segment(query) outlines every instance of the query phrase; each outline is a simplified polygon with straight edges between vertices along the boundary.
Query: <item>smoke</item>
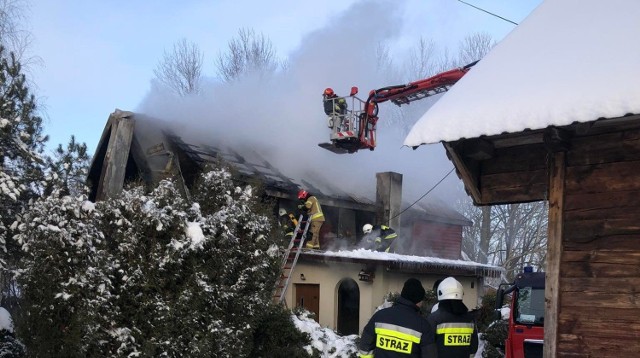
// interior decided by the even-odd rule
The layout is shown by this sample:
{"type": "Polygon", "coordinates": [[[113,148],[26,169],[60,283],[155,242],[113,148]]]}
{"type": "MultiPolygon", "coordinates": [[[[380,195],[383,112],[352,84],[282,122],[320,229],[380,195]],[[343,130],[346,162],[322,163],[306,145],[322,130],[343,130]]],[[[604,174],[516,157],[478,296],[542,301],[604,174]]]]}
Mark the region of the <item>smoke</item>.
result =
{"type": "MultiPolygon", "coordinates": [[[[232,83],[220,83],[211,78],[204,81],[203,90],[197,95],[179,98],[155,85],[139,106],[138,112],[167,121],[185,141],[198,144],[209,143],[218,146],[227,146],[240,153],[257,153],[281,171],[299,183],[304,179],[331,194],[331,187],[375,200],[376,173],[390,171],[403,173],[403,200],[410,203],[420,197],[453,168],[441,145],[424,146],[415,151],[402,145],[406,131],[423,112],[413,114],[401,128],[391,127],[385,123],[385,116],[392,114],[392,104],[386,103],[380,106],[378,130],[378,146],[375,150],[339,155],[320,148],[317,143],[328,142],[330,132],[322,106],[322,91],[327,87],[332,87],[338,95],[346,95],[352,86],[360,87],[360,98],[366,98],[369,90],[398,83],[389,83],[388,74],[378,70],[377,49],[381,43],[392,43],[400,38],[401,6],[395,1],[364,1],[354,5],[334,18],[327,26],[304,36],[299,47],[289,55],[287,69],[273,73],[254,73],[232,83]]],[[[451,176],[431,194],[446,198],[462,195],[461,184],[455,174],[451,176]]]]}

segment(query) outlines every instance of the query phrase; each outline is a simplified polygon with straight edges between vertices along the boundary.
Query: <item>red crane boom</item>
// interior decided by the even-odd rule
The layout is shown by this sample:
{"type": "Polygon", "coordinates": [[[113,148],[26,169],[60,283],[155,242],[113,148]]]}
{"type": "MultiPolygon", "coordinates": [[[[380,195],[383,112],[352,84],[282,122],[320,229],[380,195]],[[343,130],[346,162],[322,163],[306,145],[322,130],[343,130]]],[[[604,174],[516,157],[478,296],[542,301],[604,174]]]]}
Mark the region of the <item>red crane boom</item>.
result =
{"type": "Polygon", "coordinates": [[[477,62],[476,61],[465,66],[440,73],[428,78],[405,84],[385,87],[370,91],[368,98],[364,101],[355,96],[358,88],[353,87],[349,96],[345,97],[335,97],[324,101],[333,101],[333,105],[342,99],[351,103],[350,109],[340,113],[334,111],[329,116],[329,126],[332,130],[329,143],[320,143],[319,146],[339,154],[348,153],[354,153],[361,149],[375,150],[376,142],[376,126],[378,119],[378,104],[389,101],[399,106],[447,91],[469,71],[477,62]]]}

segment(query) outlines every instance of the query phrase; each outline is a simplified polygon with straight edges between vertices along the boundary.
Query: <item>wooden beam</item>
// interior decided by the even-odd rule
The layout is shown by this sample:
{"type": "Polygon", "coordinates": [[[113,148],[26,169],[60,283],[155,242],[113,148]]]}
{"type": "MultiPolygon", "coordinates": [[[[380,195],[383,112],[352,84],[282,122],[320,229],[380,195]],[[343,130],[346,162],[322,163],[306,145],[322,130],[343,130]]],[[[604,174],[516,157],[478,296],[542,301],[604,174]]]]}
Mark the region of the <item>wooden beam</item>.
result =
{"type": "Polygon", "coordinates": [[[471,139],[465,140],[459,142],[459,145],[456,146],[457,151],[463,156],[477,160],[485,160],[493,158],[495,156],[493,143],[484,139],[480,138],[475,138],[471,139]]]}
{"type": "Polygon", "coordinates": [[[456,169],[464,184],[467,191],[471,196],[475,204],[484,204],[479,187],[478,178],[479,171],[477,170],[477,162],[470,158],[465,161],[455,148],[455,142],[444,142],[443,144],[450,160],[453,162],[456,169]],[[473,164],[476,168],[470,168],[473,164]]]}
{"type": "Polygon", "coordinates": [[[96,200],[103,200],[110,197],[114,197],[120,194],[123,188],[128,157],[131,147],[135,123],[131,112],[116,111],[112,114],[113,118],[109,142],[105,156],[101,173],[96,200]]]}
{"type": "Polygon", "coordinates": [[[552,154],[552,160],[549,166],[549,207],[548,230],[547,258],[546,269],[545,296],[545,320],[543,357],[556,357],[558,338],[560,291],[560,266],[562,254],[563,226],[564,194],[564,189],[566,166],[566,153],[561,151],[552,154]]]}
{"type": "Polygon", "coordinates": [[[568,151],[571,147],[571,134],[569,131],[555,127],[550,127],[545,129],[543,137],[544,142],[545,146],[549,151],[554,152],[562,151],[564,152],[568,151]]]}

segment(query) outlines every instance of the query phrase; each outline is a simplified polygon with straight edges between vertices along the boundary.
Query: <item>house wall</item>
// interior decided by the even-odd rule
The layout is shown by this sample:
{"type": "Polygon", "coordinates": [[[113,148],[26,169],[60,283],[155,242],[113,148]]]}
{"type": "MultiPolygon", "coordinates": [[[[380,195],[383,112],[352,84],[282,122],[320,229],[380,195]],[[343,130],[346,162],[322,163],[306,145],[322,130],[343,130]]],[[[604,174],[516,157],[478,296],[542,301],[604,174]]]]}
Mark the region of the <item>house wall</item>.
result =
{"type": "Polygon", "coordinates": [[[571,356],[626,357],[637,356],[640,351],[640,221],[640,137],[640,129],[630,129],[622,132],[586,136],[573,139],[571,148],[566,155],[566,164],[564,200],[562,246],[559,271],[559,297],[557,349],[557,357],[571,356]]]}
{"type": "MultiPolygon", "coordinates": [[[[337,323],[337,293],[340,282],[346,278],[350,278],[357,282],[360,293],[359,328],[360,333],[377,307],[384,303],[384,297],[390,292],[401,292],[404,282],[411,277],[419,278],[426,290],[431,289],[435,281],[447,277],[440,274],[418,273],[409,273],[389,272],[379,265],[375,270],[375,277],[373,282],[367,282],[359,281],[358,274],[364,266],[358,263],[344,262],[330,262],[304,261],[300,260],[297,264],[292,275],[290,284],[285,295],[286,301],[290,307],[295,301],[294,293],[296,284],[318,284],[320,288],[320,304],[318,321],[320,325],[336,329],[337,323]],[[305,280],[300,279],[301,274],[305,276],[305,280]]],[[[470,309],[475,308],[478,301],[478,290],[480,279],[476,277],[456,277],[464,286],[464,297],[463,301],[470,309]]]]}
{"type": "Polygon", "coordinates": [[[462,226],[446,224],[430,221],[425,221],[417,221],[413,224],[411,234],[412,240],[410,244],[402,248],[403,252],[398,252],[415,255],[428,256],[450,259],[461,259],[462,226]]]}

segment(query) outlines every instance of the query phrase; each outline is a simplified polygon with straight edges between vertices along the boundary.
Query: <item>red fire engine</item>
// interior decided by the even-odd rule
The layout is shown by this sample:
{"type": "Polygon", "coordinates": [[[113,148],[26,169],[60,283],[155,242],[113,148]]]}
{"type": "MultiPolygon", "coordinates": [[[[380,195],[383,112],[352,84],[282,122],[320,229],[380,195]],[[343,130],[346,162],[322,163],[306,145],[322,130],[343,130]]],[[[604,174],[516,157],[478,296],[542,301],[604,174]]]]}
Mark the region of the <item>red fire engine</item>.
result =
{"type": "Polygon", "coordinates": [[[545,272],[533,272],[532,267],[525,267],[524,272],[517,275],[513,283],[501,284],[497,292],[496,309],[502,308],[505,296],[511,294],[510,312],[508,326],[508,334],[505,344],[505,358],[542,358],[543,353],[545,299],[545,272]]]}

